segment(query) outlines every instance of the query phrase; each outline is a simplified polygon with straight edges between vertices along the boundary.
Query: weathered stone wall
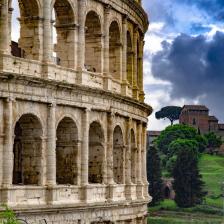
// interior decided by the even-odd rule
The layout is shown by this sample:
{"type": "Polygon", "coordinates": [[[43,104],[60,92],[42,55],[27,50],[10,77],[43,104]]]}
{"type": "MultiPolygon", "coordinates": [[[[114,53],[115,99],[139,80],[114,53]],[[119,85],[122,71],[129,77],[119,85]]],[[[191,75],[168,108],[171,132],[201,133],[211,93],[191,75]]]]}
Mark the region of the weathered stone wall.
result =
{"type": "Polygon", "coordinates": [[[146,177],[146,135],[147,117],[152,111],[151,107],[144,103],[143,80],[143,56],[144,34],[148,26],[147,16],[138,1],[116,0],[76,0],[72,1],[68,0],[40,0],[20,1],[20,36],[19,43],[22,53],[21,58],[10,55],[12,7],[11,0],[0,0],[0,154],[1,158],[0,163],[0,203],[9,205],[23,218],[27,218],[30,223],[37,223],[44,218],[50,223],[59,224],[64,223],[145,223],[147,213],[146,206],[150,199],[148,192],[148,183],[146,177]],[[53,26],[57,33],[57,42],[54,47],[52,42],[53,26]],[[55,52],[57,59],[52,58],[55,52]]]}

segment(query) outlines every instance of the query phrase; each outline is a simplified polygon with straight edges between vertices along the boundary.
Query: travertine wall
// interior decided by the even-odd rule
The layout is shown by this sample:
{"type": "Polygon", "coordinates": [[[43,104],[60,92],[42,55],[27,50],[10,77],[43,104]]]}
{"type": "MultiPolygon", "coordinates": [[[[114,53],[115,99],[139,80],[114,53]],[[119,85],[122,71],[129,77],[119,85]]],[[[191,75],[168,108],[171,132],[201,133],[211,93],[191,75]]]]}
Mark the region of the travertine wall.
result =
{"type": "Polygon", "coordinates": [[[44,217],[51,224],[72,223],[145,223],[147,213],[146,206],[150,199],[148,192],[148,183],[146,177],[146,134],[147,118],[152,111],[151,107],[144,103],[143,80],[143,56],[144,34],[148,26],[147,16],[138,1],[131,0],[40,0],[20,1],[20,20],[21,28],[20,33],[19,46],[24,53],[24,58],[14,57],[10,52],[10,42],[12,10],[11,0],[0,0],[0,155],[2,159],[0,163],[0,203],[7,204],[33,224],[44,217]],[[52,35],[53,25],[57,33],[57,44],[53,46],[52,35]],[[57,61],[53,57],[53,50],[57,56],[57,61]],[[55,21],[53,21],[53,9],[55,14],[55,21]]]}

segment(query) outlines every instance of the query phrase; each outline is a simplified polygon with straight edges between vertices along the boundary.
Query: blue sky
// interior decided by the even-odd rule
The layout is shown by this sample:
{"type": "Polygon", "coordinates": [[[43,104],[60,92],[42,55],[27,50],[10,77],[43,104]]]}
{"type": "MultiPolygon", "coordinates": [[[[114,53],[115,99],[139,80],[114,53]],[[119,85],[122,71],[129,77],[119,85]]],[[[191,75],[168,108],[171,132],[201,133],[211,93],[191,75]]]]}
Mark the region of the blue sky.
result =
{"type": "MultiPolygon", "coordinates": [[[[145,38],[145,58],[144,62],[145,76],[145,80],[146,102],[153,106],[155,112],[164,106],[171,105],[198,104],[198,103],[207,105],[210,109],[210,113],[217,116],[221,122],[224,122],[224,59],[224,0],[143,0],[143,6],[148,13],[150,21],[150,26],[145,38]]],[[[157,121],[153,114],[149,119],[149,129],[158,130],[164,128],[169,122],[163,120],[157,121]]]]}

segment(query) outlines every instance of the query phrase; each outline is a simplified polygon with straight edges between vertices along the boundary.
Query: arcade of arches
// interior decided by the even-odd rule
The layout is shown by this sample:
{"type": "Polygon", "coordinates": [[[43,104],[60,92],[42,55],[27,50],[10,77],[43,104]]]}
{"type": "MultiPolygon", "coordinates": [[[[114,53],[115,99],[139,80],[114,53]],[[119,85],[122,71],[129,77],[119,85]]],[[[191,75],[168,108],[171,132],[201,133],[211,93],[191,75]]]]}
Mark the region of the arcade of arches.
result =
{"type": "Polygon", "coordinates": [[[20,217],[32,223],[38,223],[42,219],[46,219],[47,223],[62,224],[119,223],[142,224],[147,222],[147,205],[150,201],[146,171],[146,136],[147,118],[152,112],[152,108],[144,102],[143,79],[143,58],[144,36],[149,24],[147,16],[141,5],[142,0],[0,0],[0,158],[0,202],[17,210],[20,217]],[[15,17],[19,18],[17,23],[20,30],[17,40],[15,36],[15,17]]]}
{"type": "MultiPolygon", "coordinates": [[[[19,1],[19,8],[20,16],[19,20],[20,26],[20,31],[18,39],[18,43],[10,40],[13,29],[12,18],[15,17],[12,3],[18,0],[0,0],[0,6],[3,1],[8,1],[8,5],[7,16],[4,7],[1,7],[1,15],[0,28],[4,38],[0,38],[0,47],[6,53],[11,51],[12,55],[19,58],[30,59],[49,64],[52,69],[56,70],[57,65],[64,68],[71,69],[75,72],[83,71],[84,73],[81,78],[76,78],[77,82],[84,79],[84,74],[93,73],[97,78],[101,77],[102,82],[102,89],[118,91],[117,82],[120,84],[119,90],[121,94],[131,96],[142,101],[144,100],[143,85],[143,63],[144,31],[141,26],[134,23],[126,16],[116,14],[112,7],[106,6],[99,11],[93,9],[89,6],[79,0],[77,4],[72,3],[68,0],[55,0],[49,7],[43,8],[38,0],[33,0],[27,1],[23,0],[19,1]],[[53,66],[54,62],[56,67],[53,66]]],[[[53,72],[57,75],[57,70],[53,72]]]]}
{"type": "MultiPolygon", "coordinates": [[[[127,183],[129,178],[127,175],[131,172],[130,183],[137,184],[137,178],[141,178],[142,174],[138,177],[137,169],[141,170],[143,156],[144,150],[140,144],[138,149],[136,143],[135,139],[137,136],[132,128],[131,131],[127,131],[129,138],[125,141],[130,142],[126,147],[124,141],[124,135],[120,126],[118,124],[114,129],[112,135],[113,142],[112,147],[112,158],[107,158],[108,153],[106,148],[105,135],[102,125],[99,122],[95,121],[89,125],[88,141],[88,184],[107,184],[107,179],[106,175],[108,167],[106,167],[107,160],[111,160],[113,164],[111,170],[113,174],[112,177],[115,184],[123,184],[127,183]]],[[[29,114],[24,114],[16,123],[14,133],[15,133],[13,147],[13,168],[12,185],[37,185],[41,186],[43,183],[43,165],[44,147],[43,127],[40,121],[35,115],[29,114]]],[[[80,141],[78,135],[79,131],[76,124],[72,118],[68,117],[64,117],[59,123],[56,128],[55,145],[55,162],[56,184],[61,185],[79,185],[81,178],[81,160],[80,141]]],[[[138,184],[142,184],[142,178],[138,184]]],[[[141,132],[141,128],[136,131],[141,132]]],[[[145,140],[139,139],[140,142],[145,140]]],[[[142,137],[143,133],[139,133],[142,137]]]]}

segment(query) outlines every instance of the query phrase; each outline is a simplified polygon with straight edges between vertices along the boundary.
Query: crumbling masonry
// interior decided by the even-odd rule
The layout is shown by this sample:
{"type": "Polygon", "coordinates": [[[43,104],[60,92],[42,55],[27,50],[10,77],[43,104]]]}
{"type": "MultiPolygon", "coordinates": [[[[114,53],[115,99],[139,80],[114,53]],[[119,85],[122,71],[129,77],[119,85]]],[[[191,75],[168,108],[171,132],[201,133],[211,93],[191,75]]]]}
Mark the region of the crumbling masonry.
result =
{"type": "Polygon", "coordinates": [[[45,218],[48,223],[56,224],[125,223],[147,223],[147,204],[150,200],[146,175],[146,134],[147,118],[152,108],[144,103],[143,80],[143,57],[144,35],[148,27],[148,19],[141,5],[142,0],[19,0],[20,16],[20,36],[18,44],[11,41],[11,22],[13,10],[11,0],[0,0],[0,187],[0,203],[9,205],[23,218],[27,219],[29,223],[38,223],[38,220],[45,218]],[[57,34],[57,44],[53,45],[52,36],[53,25],[57,34]],[[55,20],[52,20],[52,13],[54,9],[55,20]]]}

